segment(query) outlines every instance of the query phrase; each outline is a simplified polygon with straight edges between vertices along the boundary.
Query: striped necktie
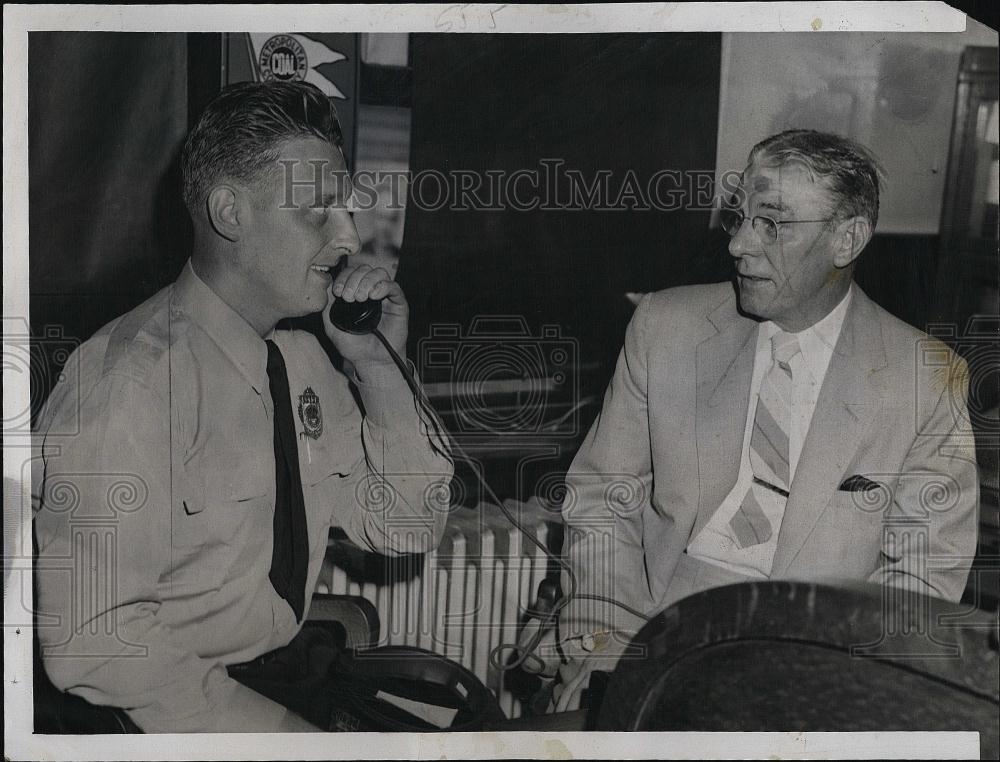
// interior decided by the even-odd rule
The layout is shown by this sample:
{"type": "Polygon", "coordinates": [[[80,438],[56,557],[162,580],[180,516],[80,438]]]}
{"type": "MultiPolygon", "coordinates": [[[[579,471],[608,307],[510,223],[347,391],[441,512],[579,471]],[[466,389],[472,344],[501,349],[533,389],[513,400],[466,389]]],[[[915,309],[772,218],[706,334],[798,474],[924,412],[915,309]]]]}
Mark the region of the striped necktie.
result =
{"type": "Polygon", "coordinates": [[[765,543],[771,538],[783,513],[790,484],[789,441],[789,427],[791,414],[792,380],[791,359],[800,351],[797,339],[794,335],[779,331],[771,338],[773,362],[762,381],[758,397],[749,451],[749,457],[754,479],[737,512],[730,521],[730,527],[739,547],[744,548],[765,543]]]}

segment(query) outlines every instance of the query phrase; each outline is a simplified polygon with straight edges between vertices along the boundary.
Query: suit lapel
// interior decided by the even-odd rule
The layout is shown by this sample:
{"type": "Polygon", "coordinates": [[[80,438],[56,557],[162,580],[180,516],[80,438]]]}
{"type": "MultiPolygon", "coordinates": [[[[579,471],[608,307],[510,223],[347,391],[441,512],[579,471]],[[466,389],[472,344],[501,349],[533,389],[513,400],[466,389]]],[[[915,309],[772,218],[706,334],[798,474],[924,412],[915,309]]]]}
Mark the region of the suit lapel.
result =
{"type": "Polygon", "coordinates": [[[869,381],[870,374],[886,366],[879,319],[871,302],[855,284],[852,300],[822,386],[810,427],[802,448],[780,529],[772,570],[772,577],[784,574],[802,547],[836,491],[861,442],[862,435],[875,418],[880,402],[869,381]]]}
{"type": "Polygon", "coordinates": [[[735,308],[735,299],[730,299],[707,316],[719,331],[697,347],[697,408],[696,412],[698,459],[700,482],[698,513],[691,536],[697,535],[735,483],[738,473],[756,345],[757,323],[738,314],[735,308]]]}

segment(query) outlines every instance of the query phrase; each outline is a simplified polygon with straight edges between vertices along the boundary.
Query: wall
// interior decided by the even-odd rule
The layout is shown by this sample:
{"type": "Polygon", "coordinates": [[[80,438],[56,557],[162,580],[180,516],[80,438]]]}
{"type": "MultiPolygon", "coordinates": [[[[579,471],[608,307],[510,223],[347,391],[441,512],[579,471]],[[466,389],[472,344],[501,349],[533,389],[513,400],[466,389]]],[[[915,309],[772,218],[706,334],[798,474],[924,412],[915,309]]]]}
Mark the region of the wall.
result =
{"type": "Polygon", "coordinates": [[[934,310],[942,202],[948,166],[959,64],[964,47],[972,45],[997,46],[997,33],[970,18],[965,33],[888,34],[884,33],[843,33],[723,34],[720,94],[717,179],[726,171],[742,171],[751,147],[763,138],[787,128],[802,127],[839,132],[862,142],[876,154],[886,173],[876,235],[859,262],[856,280],[878,303],[900,318],[922,329],[931,321],[950,318],[934,310]]]}
{"type": "Polygon", "coordinates": [[[718,169],[742,171],[750,148],[762,138],[791,127],[822,129],[847,135],[870,147],[888,174],[878,228],[879,234],[936,235],[939,227],[960,56],[966,45],[997,45],[997,33],[969,18],[966,33],[841,33],[723,34],[718,169]]]}
{"type": "MultiPolygon", "coordinates": [[[[35,32],[29,34],[29,268],[31,333],[44,336],[49,329],[60,331],[69,343],[83,341],[108,321],[143,301],[175,277],[188,254],[190,225],[180,197],[178,156],[187,127],[187,40],[184,34],[35,32]]],[[[55,380],[57,342],[42,341],[32,369],[32,399],[35,412],[55,380]]]]}

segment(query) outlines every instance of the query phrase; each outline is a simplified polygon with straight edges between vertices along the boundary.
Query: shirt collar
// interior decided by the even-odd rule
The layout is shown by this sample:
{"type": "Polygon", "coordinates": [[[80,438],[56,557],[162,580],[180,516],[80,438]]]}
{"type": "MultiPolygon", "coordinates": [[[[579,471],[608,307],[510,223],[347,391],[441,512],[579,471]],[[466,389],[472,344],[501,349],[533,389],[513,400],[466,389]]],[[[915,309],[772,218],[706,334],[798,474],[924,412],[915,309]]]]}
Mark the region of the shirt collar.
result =
{"type": "Polygon", "coordinates": [[[268,389],[266,372],[267,352],[265,342],[244,319],[215,293],[195,272],[189,259],[175,284],[172,309],[181,311],[187,315],[210,337],[253,387],[259,395],[268,389]]]}
{"type": "MultiPolygon", "coordinates": [[[[839,338],[847,312],[853,297],[854,287],[853,282],[842,300],[821,320],[809,327],[793,334],[797,337],[803,361],[813,370],[825,369],[833,352],[839,338]]],[[[761,324],[761,334],[768,351],[770,351],[770,339],[781,330],[773,321],[766,321],[761,324]]]]}

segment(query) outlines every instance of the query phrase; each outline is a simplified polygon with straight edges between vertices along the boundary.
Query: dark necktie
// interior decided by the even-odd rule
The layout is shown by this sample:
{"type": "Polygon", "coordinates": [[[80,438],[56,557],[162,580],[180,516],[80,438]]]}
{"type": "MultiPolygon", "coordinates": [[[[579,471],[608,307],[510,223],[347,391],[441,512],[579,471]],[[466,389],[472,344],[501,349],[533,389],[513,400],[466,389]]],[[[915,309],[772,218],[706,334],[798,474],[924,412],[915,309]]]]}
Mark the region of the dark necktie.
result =
{"type": "Polygon", "coordinates": [[[308,561],[308,546],[307,523],[298,457],[296,437],[286,368],[279,348],[269,339],[266,343],[268,352],[267,372],[274,413],[274,445],[276,486],[273,531],[273,551],[269,577],[277,593],[288,602],[300,623],[303,619],[308,561]]]}

